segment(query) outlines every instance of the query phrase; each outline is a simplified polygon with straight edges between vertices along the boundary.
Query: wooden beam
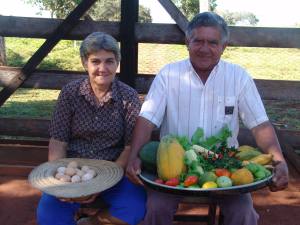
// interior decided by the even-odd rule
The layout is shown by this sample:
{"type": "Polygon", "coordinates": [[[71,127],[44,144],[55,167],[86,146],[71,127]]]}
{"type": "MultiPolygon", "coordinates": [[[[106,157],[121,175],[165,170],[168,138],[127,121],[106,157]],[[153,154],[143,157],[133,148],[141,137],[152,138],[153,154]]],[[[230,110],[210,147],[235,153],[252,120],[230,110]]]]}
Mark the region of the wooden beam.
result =
{"type": "MultiPolygon", "coordinates": [[[[87,76],[85,72],[71,71],[56,71],[36,70],[22,85],[21,87],[26,88],[56,89],[59,90],[66,84],[74,80],[83,78],[87,76]]],[[[254,79],[262,98],[266,100],[299,100],[300,92],[300,81],[271,80],[254,79]]],[[[135,80],[135,89],[141,94],[147,93],[154,78],[155,74],[138,74],[135,80]]],[[[4,67],[0,67],[0,87],[6,86],[9,81],[17,74],[19,70],[18,68],[4,67]]]]}
{"type": "Polygon", "coordinates": [[[188,25],[188,21],[184,15],[182,13],[171,0],[158,0],[164,8],[169,14],[179,27],[184,34],[186,30],[188,25]]]}
{"type": "MultiPolygon", "coordinates": [[[[0,135],[16,136],[25,137],[34,137],[49,138],[48,129],[50,120],[42,119],[36,119],[14,118],[0,118],[0,135]]],[[[293,146],[300,146],[300,131],[283,129],[279,129],[277,134],[289,144],[293,146]]],[[[255,142],[249,130],[245,128],[241,128],[239,133],[238,140],[243,144],[250,144],[255,145],[255,142]]],[[[158,134],[156,130],[153,134],[153,137],[158,138],[158,134]]],[[[0,144],[9,144],[8,141],[1,142],[0,140],[0,144]]],[[[34,144],[35,143],[30,141],[26,143],[34,144]]],[[[42,142],[43,146],[46,142],[42,142]]],[[[9,143],[15,143],[14,141],[9,143]]],[[[40,143],[39,139],[38,142],[36,143],[40,143]]],[[[22,140],[22,138],[19,139],[22,140]]]]}
{"type": "Polygon", "coordinates": [[[4,103],[15,91],[31,74],[44,58],[63,37],[66,33],[70,32],[87,10],[93,5],[96,0],[83,0],[67,17],[57,28],[50,38],[46,40],[43,44],[34,54],[28,61],[21,70],[19,74],[13,78],[5,88],[1,90],[0,95],[0,108],[4,103]]]}
{"type": "Polygon", "coordinates": [[[296,170],[300,173],[300,155],[297,154],[294,149],[292,145],[288,144],[284,144],[283,147],[283,152],[286,159],[291,163],[292,163],[292,164],[296,170]]]}
{"type": "MultiPolygon", "coordinates": [[[[230,36],[229,46],[254,47],[296,48],[300,48],[300,28],[281,28],[259,27],[247,27],[229,26],[230,36]]],[[[36,18],[0,16],[0,36],[9,37],[43,38],[49,38],[57,26],[62,23],[62,20],[56,19],[36,18]]],[[[136,39],[138,42],[149,43],[174,44],[184,44],[184,34],[176,24],[139,23],[137,22],[135,32],[136,39]]],[[[100,30],[107,33],[120,40],[119,23],[117,22],[84,21],[79,22],[77,26],[68,34],[64,35],[64,39],[78,40],[82,39],[95,30],[100,30]]]]}
{"type": "MultiPolygon", "coordinates": [[[[64,19],[46,18],[17,17],[13,16],[0,16],[0,34],[6,37],[16,37],[33,38],[37,38],[48,39],[53,33],[57,27],[63,23],[64,19]]],[[[85,38],[89,34],[95,31],[100,30],[113,36],[119,40],[119,22],[98,21],[84,20],[79,20],[77,25],[68,33],[64,34],[63,38],[69,40],[81,40],[85,38]]]]}
{"type": "Polygon", "coordinates": [[[0,164],[16,165],[20,165],[35,166],[47,161],[48,157],[48,146],[25,145],[23,145],[1,144],[0,145],[0,164]]]}
{"type": "Polygon", "coordinates": [[[26,178],[29,174],[34,168],[34,166],[28,166],[18,165],[14,165],[0,164],[0,175],[9,176],[26,176],[26,178]]]}
{"type": "Polygon", "coordinates": [[[7,65],[6,56],[6,52],[5,41],[4,37],[1,37],[0,35],[0,66],[5,66],[7,65]]]}
{"type": "Polygon", "coordinates": [[[0,118],[0,135],[16,136],[31,137],[36,137],[49,138],[49,135],[48,130],[50,122],[49,120],[41,119],[27,119],[21,118],[23,119],[11,118],[0,118]]]}
{"type": "Polygon", "coordinates": [[[133,0],[129,1],[125,0],[121,0],[121,20],[120,29],[121,49],[120,78],[120,80],[133,87],[135,86],[135,78],[137,74],[138,66],[138,44],[135,37],[135,25],[138,20],[138,16],[139,2],[138,0],[133,0]]]}

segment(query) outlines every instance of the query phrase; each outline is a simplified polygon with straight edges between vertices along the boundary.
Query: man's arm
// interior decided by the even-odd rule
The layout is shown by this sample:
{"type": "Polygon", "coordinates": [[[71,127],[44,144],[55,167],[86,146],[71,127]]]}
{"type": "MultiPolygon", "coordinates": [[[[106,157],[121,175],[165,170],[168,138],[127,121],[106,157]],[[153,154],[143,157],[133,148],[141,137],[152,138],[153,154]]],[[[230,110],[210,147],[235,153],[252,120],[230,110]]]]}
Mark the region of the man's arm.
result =
{"type": "Polygon", "coordinates": [[[131,181],[135,183],[142,184],[137,175],[140,171],[141,167],[141,162],[138,156],[138,154],[143,145],[150,141],[152,132],[155,126],[155,125],[146,119],[142,117],[138,117],[136,123],[133,133],[133,137],[132,141],[131,150],[126,171],[126,174],[131,181]]]}
{"type": "Polygon", "coordinates": [[[281,190],[286,188],[288,184],[288,170],[287,165],[282,153],[276,134],[273,127],[270,122],[265,122],[251,129],[253,135],[259,148],[263,150],[263,152],[272,154],[273,156],[273,160],[275,163],[275,174],[273,178],[273,185],[269,188],[273,191],[276,191],[281,190]]]}
{"type": "Polygon", "coordinates": [[[48,160],[51,161],[62,158],[65,158],[66,156],[67,144],[66,142],[62,142],[57,140],[53,138],[52,137],[49,141],[49,147],[48,156],[48,160]]]}

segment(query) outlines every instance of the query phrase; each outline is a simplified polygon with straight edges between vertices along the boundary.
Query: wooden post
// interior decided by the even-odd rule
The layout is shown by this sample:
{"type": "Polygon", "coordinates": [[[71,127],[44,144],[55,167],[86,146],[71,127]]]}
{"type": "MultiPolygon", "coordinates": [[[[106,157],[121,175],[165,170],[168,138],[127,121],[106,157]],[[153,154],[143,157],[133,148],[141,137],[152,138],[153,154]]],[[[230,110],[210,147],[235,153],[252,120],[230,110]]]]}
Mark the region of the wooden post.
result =
{"type": "Polygon", "coordinates": [[[94,4],[96,0],[83,0],[67,17],[57,28],[53,33],[33,55],[24,66],[19,74],[14,77],[8,84],[6,87],[1,90],[0,95],[0,108],[4,103],[23,83],[34,71],[36,68],[47,55],[62,38],[72,30],[79,21],[79,20],[90,7],[94,4]]]}
{"type": "Polygon", "coordinates": [[[6,52],[5,45],[5,41],[4,37],[0,37],[0,66],[5,66],[7,65],[6,58],[6,52]]]}
{"type": "Polygon", "coordinates": [[[139,2],[138,0],[121,0],[121,14],[120,33],[121,51],[120,74],[120,80],[124,82],[132,87],[135,87],[135,79],[137,75],[138,69],[138,44],[135,37],[135,25],[138,20],[138,16],[139,2]]]}

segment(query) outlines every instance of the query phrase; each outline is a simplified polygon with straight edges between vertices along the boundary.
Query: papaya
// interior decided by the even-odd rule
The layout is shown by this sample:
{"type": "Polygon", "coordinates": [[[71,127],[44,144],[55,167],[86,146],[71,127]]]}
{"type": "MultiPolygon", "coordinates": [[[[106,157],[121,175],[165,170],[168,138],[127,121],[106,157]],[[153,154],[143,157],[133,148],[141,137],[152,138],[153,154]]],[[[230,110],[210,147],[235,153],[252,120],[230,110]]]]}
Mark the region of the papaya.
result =
{"type": "Polygon", "coordinates": [[[244,167],[244,168],[239,169],[232,173],[231,178],[232,181],[234,185],[242,185],[252,183],[254,180],[254,178],[252,174],[248,169],[244,167]]]}
{"type": "Polygon", "coordinates": [[[141,160],[143,170],[144,170],[155,173],[157,172],[157,150],[160,142],[156,141],[150,141],[143,146],[139,153],[139,156],[141,160]]]}
{"type": "Polygon", "coordinates": [[[167,135],[161,138],[157,152],[157,171],[158,177],[165,181],[166,180],[168,180],[172,178],[179,178],[180,174],[184,172],[185,172],[184,156],[184,152],[185,152],[183,148],[174,136],[170,135],[167,135]]]}

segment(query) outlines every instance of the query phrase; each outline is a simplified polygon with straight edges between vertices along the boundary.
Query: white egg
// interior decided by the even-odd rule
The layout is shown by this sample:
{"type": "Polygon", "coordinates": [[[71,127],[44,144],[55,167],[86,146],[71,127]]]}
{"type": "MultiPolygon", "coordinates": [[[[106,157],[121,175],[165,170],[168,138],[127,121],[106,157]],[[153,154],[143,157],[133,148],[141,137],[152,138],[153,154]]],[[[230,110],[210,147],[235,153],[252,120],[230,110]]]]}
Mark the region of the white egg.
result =
{"type": "Polygon", "coordinates": [[[91,177],[95,177],[96,173],[94,170],[90,169],[85,173],[89,173],[93,176],[91,177]]]}
{"type": "Polygon", "coordinates": [[[59,180],[61,178],[66,175],[63,174],[65,173],[62,173],[58,172],[57,174],[56,172],[55,178],[59,180]]]}
{"type": "Polygon", "coordinates": [[[86,173],[80,170],[77,170],[76,173],[76,174],[81,177],[86,173]]]}
{"type": "Polygon", "coordinates": [[[85,166],[82,166],[81,170],[85,172],[87,172],[90,168],[88,166],[84,165],[85,166]]]}
{"type": "Polygon", "coordinates": [[[57,172],[60,173],[64,173],[66,169],[66,167],[62,167],[64,166],[57,168],[57,172]]]}
{"type": "Polygon", "coordinates": [[[72,176],[76,174],[76,170],[75,169],[71,167],[67,167],[65,171],[65,174],[71,176],[72,176]]]}
{"type": "Polygon", "coordinates": [[[77,183],[81,182],[81,180],[80,176],[76,175],[74,175],[73,177],[72,175],[71,182],[73,183],[77,183]]]}
{"type": "Polygon", "coordinates": [[[66,182],[70,182],[71,181],[71,177],[67,175],[64,175],[64,176],[60,178],[60,181],[66,182]]]}
{"type": "Polygon", "coordinates": [[[68,163],[70,164],[67,165],[67,167],[72,168],[77,168],[78,167],[78,163],[76,161],[72,161],[68,163]]]}
{"type": "Polygon", "coordinates": [[[87,181],[92,179],[93,177],[91,173],[87,173],[85,174],[81,177],[82,181],[87,181]]]}

